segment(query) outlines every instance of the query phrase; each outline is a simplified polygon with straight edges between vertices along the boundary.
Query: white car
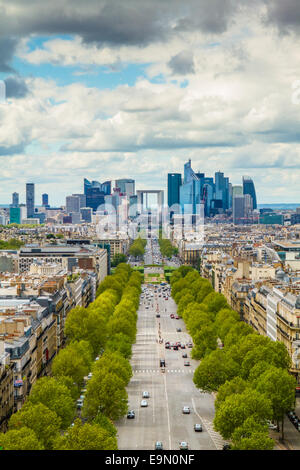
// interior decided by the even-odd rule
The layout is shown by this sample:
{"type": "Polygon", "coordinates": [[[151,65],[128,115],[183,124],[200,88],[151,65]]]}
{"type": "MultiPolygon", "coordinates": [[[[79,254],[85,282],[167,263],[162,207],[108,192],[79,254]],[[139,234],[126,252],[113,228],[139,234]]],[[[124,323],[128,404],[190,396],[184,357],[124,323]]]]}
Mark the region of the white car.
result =
{"type": "Polygon", "coordinates": [[[141,407],[147,407],[148,405],[148,404],[147,400],[142,400],[141,403],[141,407]]]}
{"type": "Polygon", "coordinates": [[[188,406],[184,406],[182,410],[182,413],[185,414],[190,414],[190,408],[188,406]]]}
{"type": "Polygon", "coordinates": [[[150,393],[148,391],[144,391],[142,397],[145,398],[150,398],[150,393]]]}

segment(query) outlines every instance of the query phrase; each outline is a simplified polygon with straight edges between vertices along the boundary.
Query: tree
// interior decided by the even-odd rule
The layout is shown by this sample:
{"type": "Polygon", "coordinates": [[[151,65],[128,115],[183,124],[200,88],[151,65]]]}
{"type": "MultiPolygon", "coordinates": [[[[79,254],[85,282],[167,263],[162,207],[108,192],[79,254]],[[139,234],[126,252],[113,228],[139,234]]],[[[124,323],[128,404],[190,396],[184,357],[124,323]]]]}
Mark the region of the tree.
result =
{"type": "Polygon", "coordinates": [[[203,326],[202,329],[197,332],[193,337],[194,342],[194,346],[192,352],[192,357],[196,359],[200,359],[214,350],[216,350],[218,344],[217,341],[217,335],[213,324],[208,324],[207,326],[203,326]]]}
{"type": "Polygon", "coordinates": [[[125,254],[121,253],[116,253],[113,258],[111,265],[114,267],[118,266],[120,263],[124,263],[127,262],[127,258],[125,254]]]}
{"type": "Polygon", "coordinates": [[[223,342],[224,342],[225,347],[228,348],[240,342],[242,336],[253,334],[253,330],[252,327],[247,324],[243,322],[234,322],[232,326],[224,338],[223,342]]]}
{"type": "Polygon", "coordinates": [[[239,377],[234,377],[232,380],[228,381],[227,380],[224,384],[219,387],[217,395],[215,402],[215,408],[217,409],[230,395],[239,394],[243,393],[249,386],[248,382],[239,377]]]}
{"type": "Polygon", "coordinates": [[[257,422],[253,417],[248,417],[240,427],[236,428],[232,435],[233,450],[272,450],[275,444],[273,439],[269,438],[268,433],[268,426],[257,422]]]}
{"type": "Polygon", "coordinates": [[[263,424],[272,417],[272,405],[270,400],[264,395],[255,390],[247,389],[242,393],[228,396],[220,405],[217,409],[214,420],[214,426],[216,431],[220,432],[224,439],[230,439],[236,428],[240,427],[245,422],[247,418],[253,417],[256,422],[263,424]]]}
{"type": "Polygon", "coordinates": [[[5,433],[0,433],[0,446],[5,450],[44,450],[42,443],[38,439],[34,431],[26,427],[22,427],[21,429],[11,430],[5,433]]]}
{"type": "Polygon", "coordinates": [[[205,391],[210,392],[218,390],[219,387],[227,381],[225,380],[230,380],[235,377],[238,373],[239,369],[238,364],[225,354],[224,350],[219,349],[214,351],[203,359],[198,367],[195,371],[193,380],[196,386],[197,387],[205,391]]]}
{"type": "Polygon", "coordinates": [[[115,436],[111,436],[108,431],[97,424],[93,424],[87,423],[83,424],[80,419],[76,419],[73,426],[69,428],[67,432],[56,440],[54,447],[55,450],[117,450],[117,440],[115,436]]]}
{"type": "Polygon", "coordinates": [[[206,296],[207,297],[212,291],[213,293],[213,288],[209,281],[202,281],[202,284],[197,294],[197,299],[196,299],[198,303],[202,303],[206,296]]]}
{"type": "Polygon", "coordinates": [[[271,367],[261,374],[257,380],[256,388],[259,392],[263,393],[270,399],[272,404],[273,418],[277,420],[277,422],[281,421],[282,440],[284,437],[284,415],[293,408],[295,401],[295,393],[296,379],[292,376],[286,370],[274,367],[271,367]]]}
{"type": "Polygon", "coordinates": [[[39,441],[45,449],[52,449],[52,445],[59,432],[61,425],[61,420],[54,411],[52,411],[46,406],[41,403],[34,405],[27,403],[16,413],[12,415],[9,421],[9,430],[17,430],[25,427],[31,429],[35,434],[39,441]]]}
{"type": "Polygon", "coordinates": [[[64,385],[60,383],[52,377],[42,377],[36,381],[27,400],[27,402],[34,405],[41,403],[57,414],[61,419],[61,424],[63,430],[71,423],[75,413],[74,404],[70,390],[64,385]]]}
{"type": "Polygon", "coordinates": [[[109,435],[114,437],[115,436],[117,435],[117,430],[113,423],[109,418],[105,416],[101,413],[98,413],[92,423],[94,424],[98,424],[99,426],[107,431],[109,435]]]}
{"type": "Polygon", "coordinates": [[[81,341],[79,342],[74,342],[70,344],[63,349],[61,349],[54,359],[52,366],[52,372],[53,376],[68,376],[72,378],[75,383],[79,386],[85,376],[89,373],[92,360],[92,352],[90,344],[86,341],[81,341]]]}
{"type": "Polygon", "coordinates": [[[263,346],[259,346],[254,349],[249,351],[245,356],[242,363],[241,368],[241,375],[245,378],[247,378],[252,368],[256,363],[260,361],[264,361],[271,365],[287,370],[289,368],[290,360],[287,349],[283,343],[271,341],[267,345],[263,346]]]}
{"type": "Polygon", "coordinates": [[[131,353],[132,345],[130,337],[121,332],[120,333],[116,333],[113,335],[109,337],[109,339],[106,344],[105,350],[108,351],[114,351],[118,352],[124,357],[128,360],[131,356],[131,353]]]}
{"type": "Polygon", "coordinates": [[[105,352],[99,360],[94,363],[93,368],[93,372],[94,372],[100,369],[115,373],[119,378],[123,381],[124,387],[128,384],[132,375],[132,369],[129,361],[117,352],[105,352]]]}
{"type": "Polygon", "coordinates": [[[123,380],[118,377],[115,373],[110,372],[100,369],[95,371],[91,379],[88,384],[83,409],[83,416],[90,418],[95,418],[99,411],[112,420],[118,419],[126,414],[128,406],[127,401],[128,399],[123,380]]]}

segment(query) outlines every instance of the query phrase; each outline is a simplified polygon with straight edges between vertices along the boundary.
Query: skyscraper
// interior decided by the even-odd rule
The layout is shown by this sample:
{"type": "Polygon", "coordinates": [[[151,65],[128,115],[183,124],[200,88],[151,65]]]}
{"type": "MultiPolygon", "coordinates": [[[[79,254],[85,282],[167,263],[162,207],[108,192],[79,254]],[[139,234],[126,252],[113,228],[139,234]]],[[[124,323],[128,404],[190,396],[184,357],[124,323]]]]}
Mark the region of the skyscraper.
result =
{"type": "Polygon", "coordinates": [[[27,218],[31,218],[34,217],[35,196],[35,188],[34,183],[27,183],[26,186],[26,200],[27,214],[27,218]]]}
{"type": "Polygon", "coordinates": [[[106,182],[102,184],[96,180],[91,182],[85,178],[84,181],[84,193],[86,197],[86,207],[91,207],[95,212],[99,206],[104,204],[105,200],[105,196],[110,194],[111,182],[106,182]]]}
{"type": "Polygon", "coordinates": [[[183,183],[180,187],[180,205],[183,213],[190,214],[196,214],[200,209],[200,205],[202,198],[201,193],[203,178],[200,179],[196,174],[191,167],[191,159],[184,166],[184,179],[183,183]]]}
{"type": "Polygon", "coordinates": [[[12,194],[12,205],[13,207],[17,207],[19,204],[19,194],[15,192],[13,193],[12,194]]]}
{"type": "Polygon", "coordinates": [[[168,173],[168,204],[169,208],[175,204],[180,204],[180,187],[182,183],[182,177],[181,173],[168,173]]]}
{"type": "Polygon", "coordinates": [[[73,213],[79,213],[80,211],[80,197],[73,195],[71,196],[67,196],[66,199],[66,211],[68,214],[73,213]]]}
{"type": "Polygon", "coordinates": [[[135,195],[135,180],[131,179],[120,179],[115,181],[116,187],[120,189],[121,193],[128,195],[126,196],[131,196],[135,195]]]}
{"type": "Polygon", "coordinates": [[[253,205],[253,209],[257,209],[257,204],[256,193],[254,184],[253,180],[249,177],[248,176],[244,176],[243,179],[243,193],[244,195],[248,194],[252,197],[253,205]]]}
{"type": "Polygon", "coordinates": [[[47,206],[49,205],[48,200],[48,194],[44,193],[43,195],[42,193],[42,204],[43,206],[47,206]]]}

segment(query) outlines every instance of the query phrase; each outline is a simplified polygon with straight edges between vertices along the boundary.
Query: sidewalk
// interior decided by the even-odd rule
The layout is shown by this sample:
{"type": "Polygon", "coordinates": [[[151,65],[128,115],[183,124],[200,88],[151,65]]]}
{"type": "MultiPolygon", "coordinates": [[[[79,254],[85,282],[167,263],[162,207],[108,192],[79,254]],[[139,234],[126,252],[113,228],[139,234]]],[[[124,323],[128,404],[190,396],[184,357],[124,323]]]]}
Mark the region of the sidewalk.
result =
{"type": "MultiPolygon", "coordinates": [[[[276,444],[277,450],[300,450],[300,432],[298,431],[287,417],[285,417],[284,426],[284,442],[280,441],[281,432],[270,431],[270,436],[275,440],[276,444]]],[[[300,417],[300,397],[296,397],[296,405],[295,410],[296,414],[300,417]]]]}

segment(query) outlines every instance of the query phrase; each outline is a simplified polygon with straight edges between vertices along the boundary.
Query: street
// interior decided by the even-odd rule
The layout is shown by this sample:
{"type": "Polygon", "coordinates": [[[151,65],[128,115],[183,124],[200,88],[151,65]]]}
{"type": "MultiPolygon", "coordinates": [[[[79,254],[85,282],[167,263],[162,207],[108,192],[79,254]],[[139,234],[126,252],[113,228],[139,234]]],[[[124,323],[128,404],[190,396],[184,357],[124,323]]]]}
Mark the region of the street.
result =
{"type": "Polygon", "coordinates": [[[153,450],[156,441],[162,441],[164,449],[179,449],[180,441],[187,441],[190,450],[211,450],[222,449],[224,442],[220,435],[213,430],[214,400],[212,395],[198,391],[193,382],[193,373],[199,362],[190,359],[191,348],[169,350],[164,348],[164,341],[189,343],[190,339],[182,319],[170,319],[170,313],[176,314],[176,304],[170,296],[166,301],[161,292],[154,294],[154,287],[144,288],[144,293],[138,313],[137,332],[137,339],[133,349],[131,362],[133,375],[128,387],[129,409],[135,411],[135,419],[129,419],[125,417],[116,423],[118,430],[118,445],[120,450],[153,450]],[[148,407],[141,407],[142,393],[145,391],[149,392],[148,407]],[[166,363],[165,373],[161,372],[159,359],[164,358],[166,363]],[[194,432],[194,426],[197,422],[202,424],[203,432],[194,432]],[[183,405],[190,407],[191,414],[182,414],[183,405]],[[190,361],[190,366],[184,366],[184,360],[190,361]],[[188,355],[187,359],[181,358],[184,353],[188,355]],[[160,333],[163,343],[158,343],[160,333]],[[149,293],[146,299],[147,292],[153,292],[153,298],[149,293]],[[181,328],[182,332],[177,332],[176,328],[181,328]],[[159,311],[160,318],[155,317],[159,311]]]}

